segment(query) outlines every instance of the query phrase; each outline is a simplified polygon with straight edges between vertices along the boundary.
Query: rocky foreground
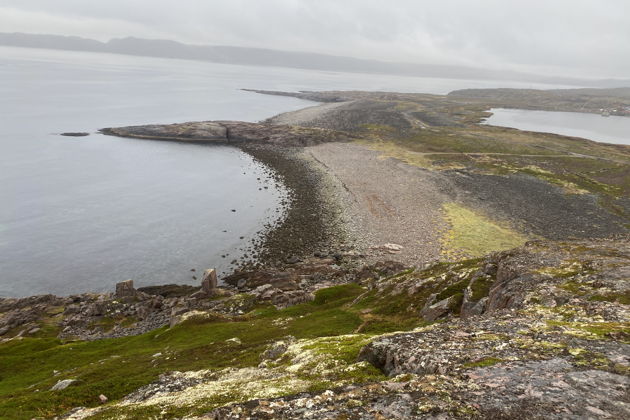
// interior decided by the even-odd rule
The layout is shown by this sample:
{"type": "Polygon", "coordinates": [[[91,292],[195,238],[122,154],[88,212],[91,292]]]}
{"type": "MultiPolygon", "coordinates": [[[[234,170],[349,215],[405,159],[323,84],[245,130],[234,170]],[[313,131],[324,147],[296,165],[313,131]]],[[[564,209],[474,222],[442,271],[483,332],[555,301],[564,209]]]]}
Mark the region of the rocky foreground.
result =
{"type": "Polygon", "coordinates": [[[336,258],[319,256],[287,266],[284,270],[242,272],[225,279],[229,286],[217,287],[209,270],[201,288],[187,289],[169,287],[135,290],[130,283],[121,283],[116,293],[58,298],[53,296],[2,300],[3,343],[3,380],[15,382],[14,375],[26,375],[26,383],[0,405],[0,414],[6,418],[32,418],[36,414],[16,415],[14,409],[53,400],[48,416],[70,409],[69,403],[93,408],[75,408],[63,418],[134,418],[285,419],[460,418],[627,418],[630,414],[630,243],[626,236],[612,239],[530,243],[520,248],[458,263],[436,263],[421,269],[406,268],[395,262],[355,267],[353,252],[336,258]],[[64,342],[34,352],[28,359],[46,357],[56,360],[75,347],[74,358],[34,379],[16,352],[52,324],[64,342]],[[89,339],[137,334],[160,325],[164,327],[103,349],[99,344],[78,346],[69,337],[89,339]],[[131,382],[119,390],[107,387],[114,381],[131,382]],[[188,341],[202,340],[191,347],[178,341],[186,336],[188,341]],[[151,370],[151,375],[141,377],[136,368],[151,370]],[[94,375],[106,367],[110,378],[94,375]]]}

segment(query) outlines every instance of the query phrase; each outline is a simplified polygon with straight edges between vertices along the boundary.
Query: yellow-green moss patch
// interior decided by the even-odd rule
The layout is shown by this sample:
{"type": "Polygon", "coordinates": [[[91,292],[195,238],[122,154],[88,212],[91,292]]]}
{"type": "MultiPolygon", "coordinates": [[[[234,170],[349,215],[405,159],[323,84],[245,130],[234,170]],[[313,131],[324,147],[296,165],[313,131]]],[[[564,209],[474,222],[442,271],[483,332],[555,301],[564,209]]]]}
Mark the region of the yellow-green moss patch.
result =
{"type": "Polygon", "coordinates": [[[509,249],[522,245],[527,241],[527,237],[506,226],[502,226],[486,217],[474,211],[455,203],[445,203],[443,207],[445,218],[451,227],[444,235],[442,239],[443,254],[450,259],[459,259],[467,257],[478,257],[491,252],[509,249]]]}

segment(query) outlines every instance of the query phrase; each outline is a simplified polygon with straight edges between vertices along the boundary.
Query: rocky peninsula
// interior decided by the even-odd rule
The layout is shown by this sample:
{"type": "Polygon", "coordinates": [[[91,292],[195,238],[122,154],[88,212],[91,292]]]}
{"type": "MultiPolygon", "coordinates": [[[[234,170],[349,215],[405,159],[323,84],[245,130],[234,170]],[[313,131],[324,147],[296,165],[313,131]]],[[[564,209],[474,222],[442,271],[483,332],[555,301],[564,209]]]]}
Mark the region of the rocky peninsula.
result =
{"type": "Polygon", "coordinates": [[[260,419],[603,418],[630,417],[630,147],[561,136],[477,124],[496,106],[551,107],[574,106],[575,93],[471,92],[437,95],[372,92],[255,92],[293,96],[322,103],[255,123],[212,121],[102,129],[105,134],[152,140],[196,142],[211,153],[211,143],[233,144],[272,168],[291,192],[286,218],[251,245],[251,254],[233,274],[218,279],[212,268],[203,273],[201,286],[163,285],[135,289],[132,281],[121,282],[112,293],[0,299],[0,418],[135,419],[260,419]]]}

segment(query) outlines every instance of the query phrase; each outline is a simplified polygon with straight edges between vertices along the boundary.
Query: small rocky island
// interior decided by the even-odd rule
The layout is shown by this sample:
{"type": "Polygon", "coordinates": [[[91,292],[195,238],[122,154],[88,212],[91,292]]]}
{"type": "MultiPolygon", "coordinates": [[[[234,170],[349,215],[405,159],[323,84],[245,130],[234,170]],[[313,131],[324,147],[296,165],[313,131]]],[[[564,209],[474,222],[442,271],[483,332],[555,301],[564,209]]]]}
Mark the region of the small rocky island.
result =
{"type": "Polygon", "coordinates": [[[628,418],[630,414],[630,146],[598,143],[583,139],[478,124],[493,106],[571,110],[585,94],[594,109],[610,102],[630,104],[626,91],[594,90],[567,91],[463,91],[444,95],[359,92],[256,92],[292,96],[321,103],[258,123],[215,121],[102,129],[104,134],[151,140],[196,142],[210,154],[214,143],[233,144],[273,168],[292,194],[285,219],[252,245],[257,251],[234,272],[219,278],[211,267],[204,271],[197,286],[170,284],[136,288],[132,280],[119,283],[111,293],[0,299],[0,418],[133,419],[311,419],[628,418]]]}

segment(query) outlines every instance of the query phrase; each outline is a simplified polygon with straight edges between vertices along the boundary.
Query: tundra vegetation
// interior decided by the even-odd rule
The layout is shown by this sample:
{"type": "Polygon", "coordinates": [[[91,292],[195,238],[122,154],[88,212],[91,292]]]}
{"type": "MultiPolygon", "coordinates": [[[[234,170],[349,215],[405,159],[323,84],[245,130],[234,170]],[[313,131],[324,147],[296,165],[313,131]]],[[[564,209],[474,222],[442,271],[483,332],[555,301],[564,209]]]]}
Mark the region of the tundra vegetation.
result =
{"type": "MultiPolygon", "coordinates": [[[[332,398],[345,398],[344,403],[334,407],[336,414],[354,415],[377,412],[367,387],[378,384],[386,398],[400,398],[405,388],[421,395],[420,401],[407,401],[404,409],[412,416],[444,412],[454,417],[483,416],[498,409],[508,414],[519,407],[519,387],[503,391],[515,400],[492,399],[496,376],[514,382],[509,370],[534,368],[532,363],[549,362],[558,369],[556,381],[566,381],[565,394],[586,392],[589,405],[615,416],[628,412],[626,402],[611,408],[610,401],[599,400],[586,391],[577,389],[569,377],[574,374],[607,380],[613,396],[621,384],[627,386],[630,360],[629,288],[627,273],[629,254],[627,237],[610,240],[591,240],[560,242],[530,242],[526,246],[486,257],[405,269],[392,262],[345,270],[345,284],[317,289],[310,301],[280,309],[256,296],[255,291],[209,299],[241,308],[240,312],[192,311],[171,327],[165,326],[140,335],[88,341],[58,338],[59,330],[55,325],[67,308],[51,306],[38,313],[39,332],[4,341],[0,347],[0,366],[2,371],[0,413],[3,418],[48,418],[82,406],[70,418],[174,418],[202,416],[217,410],[254,410],[250,414],[274,419],[273,410],[262,416],[271,401],[285,401],[277,415],[298,415],[287,398],[296,393],[316,406],[332,398]],[[51,390],[60,380],[74,380],[65,390],[51,390]],[[101,394],[109,399],[104,405],[98,398],[101,394]],[[353,389],[356,399],[345,395],[353,389]],[[254,399],[256,404],[238,405],[254,399]]],[[[536,404],[548,404],[548,390],[542,389],[536,404]]],[[[113,321],[103,315],[99,328],[106,329],[113,321]]],[[[585,411],[585,406],[568,407],[574,414],[585,411]]],[[[560,398],[560,407],[570,403],[560,398]]]]}

